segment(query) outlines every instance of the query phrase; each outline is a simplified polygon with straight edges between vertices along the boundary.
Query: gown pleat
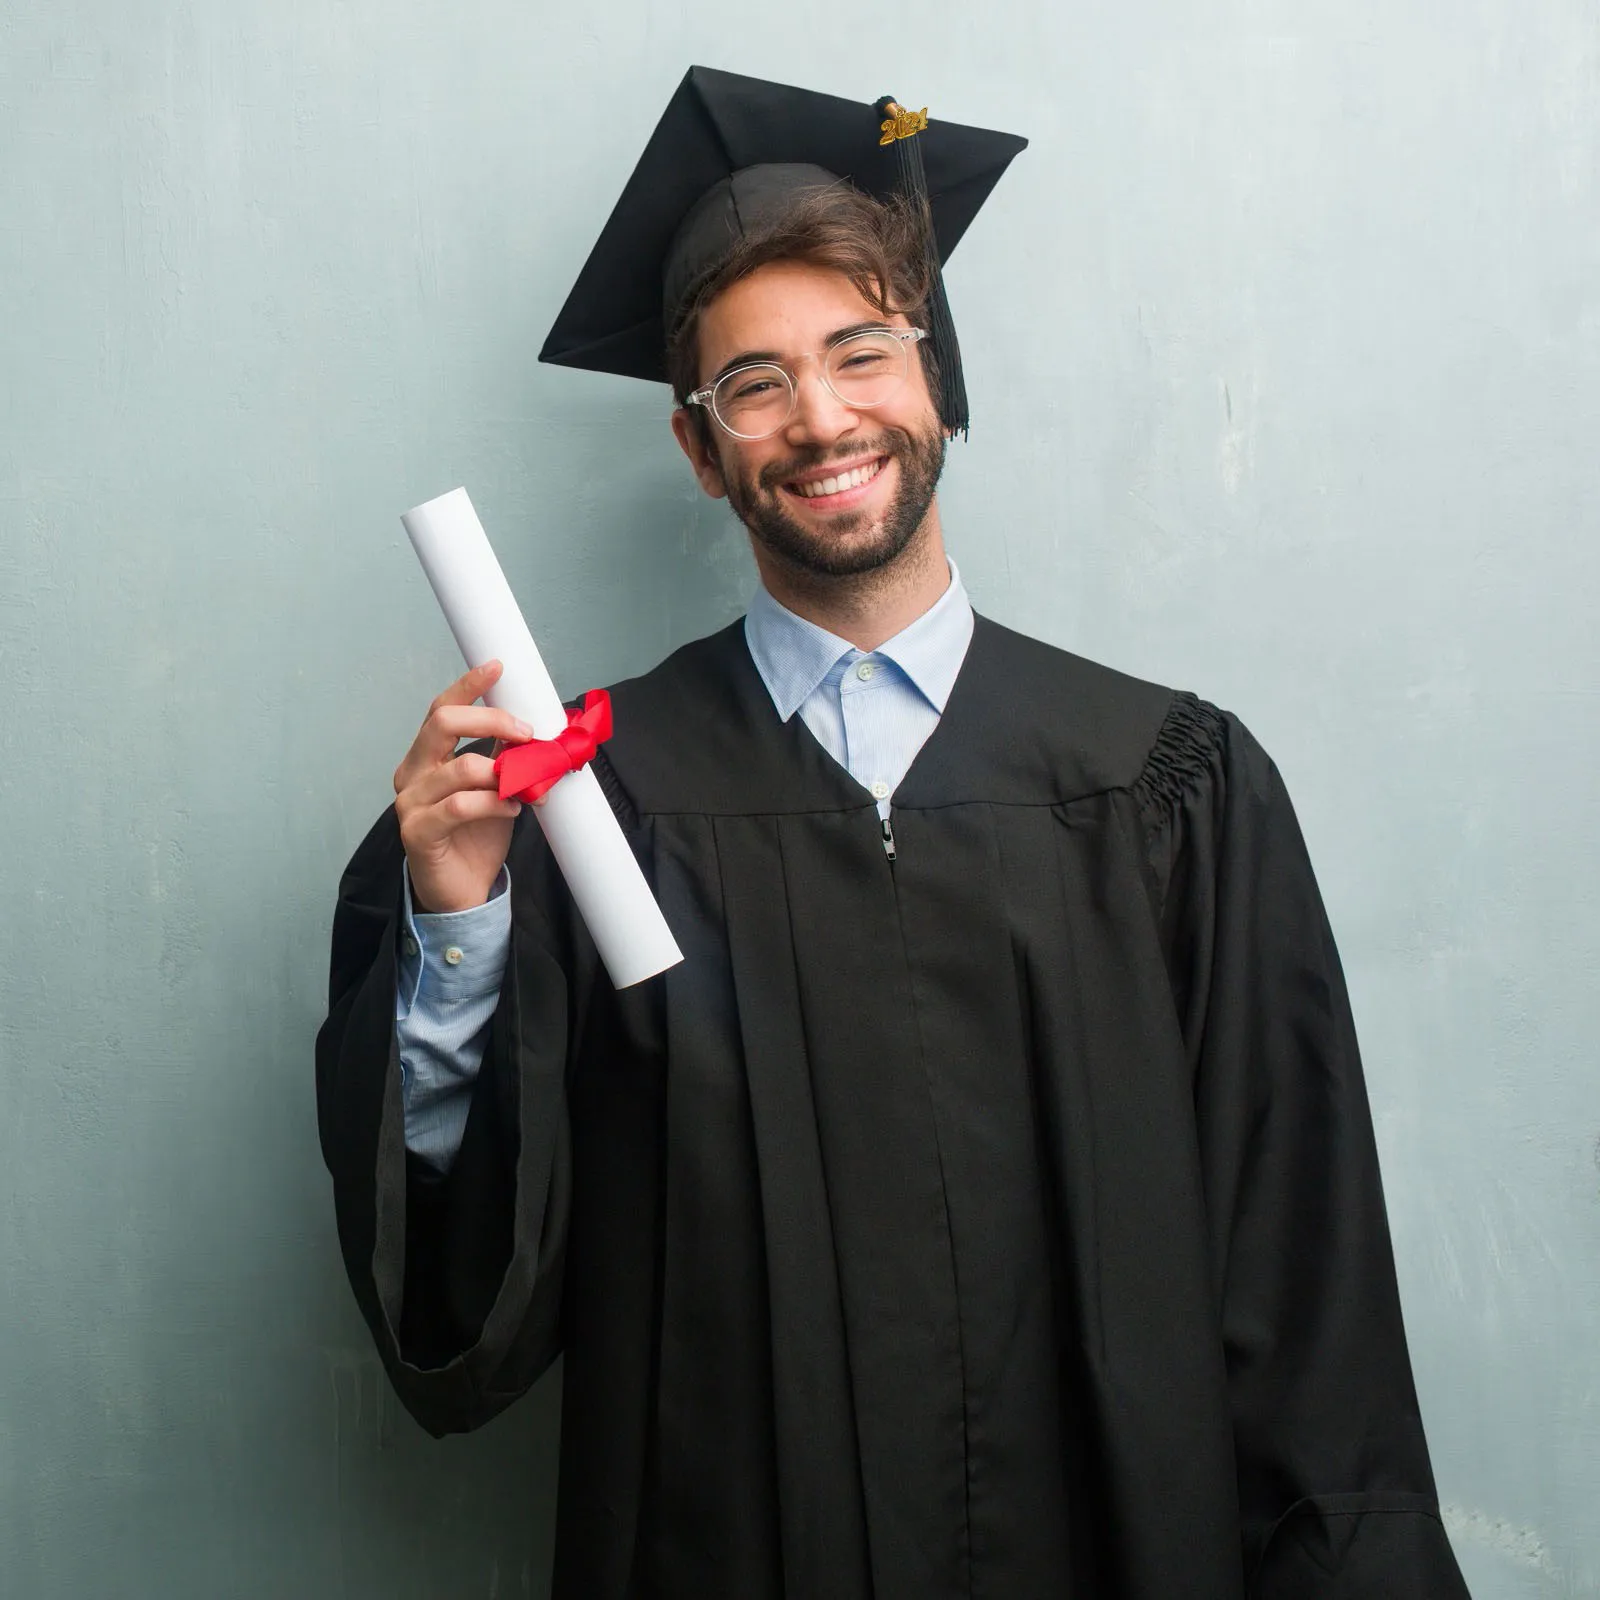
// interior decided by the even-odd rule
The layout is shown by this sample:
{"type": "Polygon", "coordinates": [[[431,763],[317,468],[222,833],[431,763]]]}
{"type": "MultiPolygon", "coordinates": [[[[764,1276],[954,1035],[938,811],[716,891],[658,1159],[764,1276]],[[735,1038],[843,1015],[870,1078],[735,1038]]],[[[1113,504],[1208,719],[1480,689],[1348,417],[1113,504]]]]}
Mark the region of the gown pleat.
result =
{"type": "Polygon", "coordinates": [[[862,1477],[834,1233],[810,1071],[788,895],[778,819],[736,817],[715,819],[743,1051],[749,1082],[766,1251],[769,1324],[775,1331],[772,1354],[784,1573],[789,1594],[830,1594],[840,1600],[870,1600],[873,1590],[863,1511],[862,1477]]]}

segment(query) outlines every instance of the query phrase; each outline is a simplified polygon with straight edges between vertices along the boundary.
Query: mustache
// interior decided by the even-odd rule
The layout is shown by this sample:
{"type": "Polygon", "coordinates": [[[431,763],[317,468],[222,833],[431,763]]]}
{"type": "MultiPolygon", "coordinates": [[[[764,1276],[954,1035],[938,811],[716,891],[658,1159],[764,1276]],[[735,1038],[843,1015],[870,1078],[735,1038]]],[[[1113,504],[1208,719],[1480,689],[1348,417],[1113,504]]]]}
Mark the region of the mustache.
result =
{"type": "Polygon", "coordinates": [[[846,445],[811,450],[780,463],[771,464],[761,470],[758,480],[763,488],[777,488],[806,472],[825,466],[834,461],[858,460],[864,455],[892,457],[901,454],[903,435],[896,430],[892,430],[876,440],[853,440],[846,445]]]}

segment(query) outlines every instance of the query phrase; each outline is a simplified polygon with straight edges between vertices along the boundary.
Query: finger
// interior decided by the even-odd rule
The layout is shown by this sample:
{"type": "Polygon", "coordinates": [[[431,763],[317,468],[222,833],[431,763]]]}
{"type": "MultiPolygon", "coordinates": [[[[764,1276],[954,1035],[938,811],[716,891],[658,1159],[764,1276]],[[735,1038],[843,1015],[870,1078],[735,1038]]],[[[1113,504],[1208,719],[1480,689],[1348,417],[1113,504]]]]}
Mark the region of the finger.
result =
{"type": "Polygon", "coordinates": [[[433,703],[434,707],[445,704],[469,704],[478,698],[499,679],[503,670],[502,663],[497,659],[492,659],[467,671],[440,694],[433,703]]]}
{"type": "Polygon", "coordinates": [[[498,778],[491,759],[483,755],[468,753],[437,766],[425,769],[397,795],[396,805],[401,815],[436,804],[451,794],[467,790],[490,790],[498,792],[498,778]]]}
{"type": "Polygon", "coordinates": [[[408,854],[439,844],[460,828],[494,819],[512,820],[521,813],[522,803],[515,799],[502,800],[495,790],[465,789],[451,793],[435,803],[412,810],[401,823],[402,843],[408,854]]]}
{"type": "Polygon", "coordinates": [[[492,659],[464,673],[433,700],[423,724],[424,733],[439,710],[446,707],[469,706],[479,699],[500,677],[503,671],[502,663],[497,659],[492,659]]]}
{"type": "Polygon", "coordinates": [[[518,743],[533,738],[533,729],[504,709],[475,704],[447,703],[436,701],[395,774],[395,785],[397,793],[419,777],[424,771],[450,760],[460,740],[497,739],[504,743],[518,743]]]}
{"type": "Polygon", "coordinates": [[[430,713],[429,724],[442,735],[448,749],[446,757],[454,751],[454,740],[488,738],[497,739],[505,743],[518,743],[534,738],[534,730],[507,710],[476,704],[464,706],[440,706],[430,713]]]}
{"type": "Polygon", "coordinates": [[[452,764],[461,741],[493,740],[495,756],[505,744],[516,744],[532,738],[533,729],[502,709],[472,705],[439,707],[431,713],[429,720],[395,775],[397,794],[429,772],[452,764]]]}

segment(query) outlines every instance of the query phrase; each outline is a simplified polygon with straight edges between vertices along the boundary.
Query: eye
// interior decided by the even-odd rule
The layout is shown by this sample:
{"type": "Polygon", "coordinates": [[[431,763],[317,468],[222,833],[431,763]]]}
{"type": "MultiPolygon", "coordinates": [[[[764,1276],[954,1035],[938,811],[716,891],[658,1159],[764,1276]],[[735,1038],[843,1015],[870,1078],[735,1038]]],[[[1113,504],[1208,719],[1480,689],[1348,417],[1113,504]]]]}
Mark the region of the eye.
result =
{"type": "Polygon", "coordinates": [[[782,398],[788,391],[788,380],[782,371],[770,365],[761,365],[727,374],[721,382],[715,397],[716,402],[724,406],[747,405],[769,403],[782,398]]]}

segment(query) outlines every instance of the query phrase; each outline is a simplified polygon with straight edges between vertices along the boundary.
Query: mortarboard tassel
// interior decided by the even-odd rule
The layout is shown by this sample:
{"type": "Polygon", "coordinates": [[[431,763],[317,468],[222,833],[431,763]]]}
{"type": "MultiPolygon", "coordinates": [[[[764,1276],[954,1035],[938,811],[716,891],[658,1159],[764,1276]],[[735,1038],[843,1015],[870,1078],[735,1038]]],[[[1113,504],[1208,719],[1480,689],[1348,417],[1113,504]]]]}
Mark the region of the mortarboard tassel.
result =
{"type": "Polygon", "coordinates": [[[927,257],[931,283],[927,313],[939,367],[939,413],[946,431],[969,436],[970,421],[959,348],[943,280],[938,247],[934,232],[921,150],[914,136],[927,126],[926,111],[909,113],[892,97],[885,97],[877,103],[883,137],[879,142],[895,144],[900,192],[917,204],[927,222],[927,257]]]}

